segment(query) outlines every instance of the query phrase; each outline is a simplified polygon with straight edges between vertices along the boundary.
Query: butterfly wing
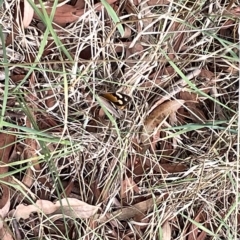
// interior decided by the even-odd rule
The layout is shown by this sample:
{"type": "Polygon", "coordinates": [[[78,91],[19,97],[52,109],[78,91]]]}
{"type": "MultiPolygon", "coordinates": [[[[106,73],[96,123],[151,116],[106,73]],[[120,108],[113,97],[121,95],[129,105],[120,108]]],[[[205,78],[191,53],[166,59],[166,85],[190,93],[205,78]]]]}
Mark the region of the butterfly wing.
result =
{"type": "Polygon", "coordinates": [[[117,109],[112,102],[109,101],[105,98],[101,96],[99,96],[99,98],[103,106],[111,113],[115,116],[115,117],[120,118],[122,114],[121,110],[117,109]]]}

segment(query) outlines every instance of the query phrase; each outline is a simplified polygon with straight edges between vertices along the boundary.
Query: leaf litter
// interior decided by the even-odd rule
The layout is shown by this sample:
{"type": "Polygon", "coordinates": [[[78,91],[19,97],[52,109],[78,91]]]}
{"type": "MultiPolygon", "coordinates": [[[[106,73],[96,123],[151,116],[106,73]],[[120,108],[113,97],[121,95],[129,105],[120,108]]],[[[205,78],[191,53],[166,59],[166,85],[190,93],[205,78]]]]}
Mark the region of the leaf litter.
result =
{"type": "MultiPolygon", "coordinates": [[[[237,195],[239,175],[237,126],[239,71],[238,61],[239,57],[237,23],[240,6],[232,1],[211,3],[198,1],[181,3],[174,1],[107,1],[111,8],[107,10],[105,3],[81,1],[23,1],[5,1],[1,7],[1,27],[6,37],[0,48],[7,48],[9,82],[8,96],[4,95],[5,85],[0,83],[0,105],[7,96],[6,112],[1,123],[0,145],[1,165],[1,192],[0,207],[1,223],[0,228],[1,239],[30,239],[34,238],[69,239],[161,239],[210,239],[213,235],[225,239],[239,239],[239,207],[237,195]],[[97,97],[102,93],[118,91],[127,94],[132,98],[125,108],[119,109],[107,99],[100,104],[97,97]],[[116,24],[116,16],[120,22],[116,24]]],[[[7,77],[2,73],[0,82],[7,77]]]]}

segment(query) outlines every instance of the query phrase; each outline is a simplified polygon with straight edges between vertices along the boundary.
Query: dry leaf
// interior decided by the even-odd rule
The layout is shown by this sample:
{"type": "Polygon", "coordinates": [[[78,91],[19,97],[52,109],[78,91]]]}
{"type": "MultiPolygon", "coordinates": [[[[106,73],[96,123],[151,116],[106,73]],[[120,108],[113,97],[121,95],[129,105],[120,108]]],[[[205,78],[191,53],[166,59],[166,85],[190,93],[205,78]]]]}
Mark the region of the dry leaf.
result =
{"type": "MultiPolygon", "coordinates": [[[[203,123],[207,121],[207,120],[203,111],[202,112],[202,107],[199,102],[198,97],[198,95],[194,93],[190,93],[186,91],[183,92],[179,92],[181,93],[179,95],[182,100],[186,100],[185,101],[186,108],[182,110],[184,111],[188,110],[187,111],[189,115],[189,119],[190,117],[195,122],[199,123],[203,123]]],[[[182,113],[183,116],[187,114],[182,113]]]]}
{"type": "Polygon", "coordinates": [[[99,207],[98,205],[96,206],[90,205],[84,202],[74,198],[66,198],[59,201],[58,200],[55,204],[60,208],[55,212],[57,213],[61,213],[65,215],[69,216],[73,218],[89,218],[94,215],[98,211],[99,207]]]}
{"type": "MultiPolygon", "coordinates": [[[[85,6],[85,1],[83,0],[77,0],[74,6],[79,9],[83,9],[85,6]]],[[[71,5],[73,5],[72,3],[71,5]]]]}
{"type": "Polygon", "coordinates": [[[19,222],[20,218],[25,219],[29,218],[30,214],[33,212],[41,212],[45,214],[50,214],[56,211],[58,207],[53,203],[49,201],[45,200],[38,200],[35,204],[29,205],[25,205],[21,204],[17,206],[15,211],[13,214],[19,222]]]}
{"type": "Polygon", "coordinates": [[[129,38],[133,35],[132,34],[131,28],[130,28],[126,26],[124,30],[124,35],[120,38],[129,38]]]}
{"type": "MultiPolygon", "coordinates": [[[[34,168],[38,170],[42,169],[41,168],[40,163],[39,165],[38,160],[37,151],[39,150],[39,146],[38,142],[34,139],[28,138],[25,139],[26,148],[24,151],[24,159],[36,159],[31,161],[34,165],[34,168]]],[[[27,187],[30,187],[32,185],[33,181],[33,176],[32,169],[29,167],[26,172],[26,173],[23,178],[22,181],[27,187]]],[[[31,122],[28,118],[26,121],[26,125],[28,128],[32,128],[31,123],[31,122]]],[[[36,119],[32,112],[32,116],[35,121],[36,119]]]]}
{"type": "Polygon", "coordinates": [[[239,6],[230,10],[225,10],[224,9],[223,14],[230,15],[230,16],[237,17],[237,19],[240,15],[240,7],[239,6]]]}
{"type": "MultiPolygon", "coordinates": [[[[81,16],[90,9],[80,9],[75,6],[67,5],[69,4],[64,4],[64,5],[57,7],[54,14],[53,21],[54,22],[60,25],[64,25],[67,23],[71,23],[76,22],[79,18],[81,16]]],[[[98,3],[94,5],[93,9],[95,9],[95,11],[101,11],[102,7],[102,3],[98,3]]],[[[47,5],[49,6],[44,10],[46,10],[48,15],[50,16],[52,10],[51,6],[47,5]]],[[[110,4],[114,3],[117,0],[108,0],[107,2],[110,4]]],[[[34,17],[38,19],[39,19],[38,15],[35,13],[34,12],[34,17]]]]}
{"type": "Polygon", "coordinates": [[[0,239],[3,240],[14,240],[14,238],[13,238],[11,233],[10,235],[9,228],[4,226],[4,227],[0,229],[0,239]]]}
{"type": "Polygon", "coordinates": [[[142,230],[146,230],[146,229],[149,224],[151,218],[150,216],[146,216],[146,214],[144,214],[140,213],[140,214],[134,216],[133,219],[136,223],[142,223],[140,224],[134,224],[136,229],[140,232],[142,230]]]}
{"type": "Polygon", "coordinates": [[[3,195],[1,199],[0,200],[0,207],[1,205],[0,212],[0,229],[2,229],[3,225],[3,219],[5,218],[9,211],[10,207],[10,192],[8,186],[1,184],[2,185],[2,189],[3,195]]]}
{"type": "Polygon", "coordinates": [[[165,240],[171,240],[171,227],[168,221],[167,221],[163,224],[162,229],[162,239],[165,240]]]}
{"type": "MultiPolygon", "coordinates": [[[[84,13],[84,9],[77,9],[76,7],[66,4],[63,5],[58,7],[57,7],[54,14],[53,21],[54,22],[60,25],[63,25],[67,23],[71,23],[77,21],[81,15],[82,16],[84,13]]],[[[53,10],[49,5],[48,8],[44,9],[46,10],[48,15],[50,16],[50,15],[53,10]]],[[[38,15],[35,12],[33,17],[39,19],[38,15]]]]}
{"type": "MultiPolygon", "coordinates": [[[[35,102],[39,101],[38,100],[35,85],[36,84],[34,72],[30,77],[29,82],[29,94],[25,94],[25,98],[27,103],[29,107],[29,113],[31,116],[26,119],[26,127],[31,128],[32,128],[32,121],[33,119],[35,123],[36,121],[36,112],[31,109],[38,109],[38,107],[35,102]]],[[[24,159],[32,159],[31,161],[34,166],[35,169],[40,171],[41,170],[41,166],[38,161],[38,152],[40,148],[38,141],[34,139],[30,138],[25,138],[25,143],[26,147],[24,151],[24,159]]],[[[33,182],[33,172],[32,168],[29,167],[26,172],[26,173],[23,178],[22,181],[27,187],[31,187],[31,186],[33,182]]]]}
{"type": "Polygon", "coordinates": [[[149,115],[145,120],[144,123],[144,129],[145,133],[142,134],[141,139],[142,143],[143,143],[148,139],[149,135],[153,132],[154,128],[160,125],[164,119],[170,115],[170,114],[175,112],[183,105],[185,101],[183,100],[176,100],[172,101],[168,101],[156,107],[149,115]]]}
{"type": "MultiPolygon", "coordinates": [[[[198,228],[195,224],[191,223],[189,230],[189,234],[187,240],[202,240],[206,239],[206,237],[207,233],[201,229],[198,228]]],[[[206,223],[204,223],[206,218],[206,214],[201,210],[200,210],[194,220],[194,221],[198,223],[202,223],[203,226],[206,227],[206,223]]]]}
{"type": "MultiPolygon", "coordinates": [[[[151,198],[145,201],[135,204],[135,205],[120,209],[121,210],[114,211],[114,212],[110,214],[111,218],[115,218],[119,220],[119,221],[126,220],[142,213],[143,214],[147,211],[151,210],[154,206],[159,204],[163,201],[165,196],[162,196],[155,199],[153,199],[151,198]]],[[[104,223],[102,222],[108,221],[108,217],[106,215],[102,215],[98,218],[99,222],[104,223]]]]}
{"type": "MultiPolygon", "coordinates": [[[[30,24],[33,18],[34,12],[34,10],[29,3],[28,0],[24,0],[24,4],[23,8],[24,8],[23,14],[23,18],[22,20],[24,28],[27,28],[30,24]]],[[[35,1],[33,0],[32,0],[33,2],[35,1]]]]}
{"type": "Polygon", "coordinates": [[[151,131],[156,127],[163,121],[165,117],[169,116],[171,113],[175,112],[182,106],[185,101],[183,100],[175,100],[173,101],[169,101],[162,104],[156,107],[149,115],[146,119],[144,123],[145,130],[147,131],[151,131]]]}
{"type": "Polygon", "coordinates": [[[47,214],[62,214],[68,216],[72,218],[88,218],[92,216],[98,211],[99,207],[100,206],[93,206],[86,203],[77,199],[71,198],[66,198],[59,201],[55,202],[57,203],[52,203],[51,201],[43,200],[39,200],[34,204],[26,206],[22,204],[21,204],[17,206],[15,211],[13,214],[19,222],[19,218],[25,219],[29,218],[30,214],[33,212],[37,212],[47,214]]]}
{"type": "Polygon", "coordinates": [[[121,195],[120,193],[121,198],[126,198],[129,191],[131,192],[134,191],[135,193],[139,193],[140,190],[139,189],[137,185],[132,178],[125,177],[127,178],[123,181],[122,180],[121,187],[121,195]]]}
{"type": "MultiPolygon", "coordinates": [[[[15,143],[15,136],[13,135],[8,134],[4,133],[1,133],[0,136],[0,157],[1,161],[0,170],[0,175],[3,175],[8,172],[8,166],[6,165],[9,161],[10,157],[10,154],[14,146],[13,143],[15,143]]],[[[3,194],[0,200],[0,230],[3,226],[3,223],[2,218],[3,220],[9,211],[10,207],[10,192],[8,186],[4,184],[1,184],[3,194]]],[[[4,177],[3,176],[2,181],[8,182],[8,177],[4,177]]]]}
{"type": "Polygon", "coordinates": [[[174,164],[164,163],[157,165],[152,166],[152,164],[149,158],[148,160],[147,158],[146,162],[146,166],[153,168],[154,171],[165,174],[166,173],[174,173],[183,172],[189,168],[184,164],[174,164]]]}
{"type": "Polygon", "coordinates": [[[27,75],[11,75],[11,79],[14,83],[18,83],[22,81],[25,77],[27,75]]]}
{"type": "Polygon", "coordinates": [[[52,108],[57,102],[56,97],[53,91],[51,89],[47,91],[46,102],[45,100],[46,105],[48,108],[52,108]]]}
{"type": "Polygon", "coordinates": [[[216,75],[212,72],[206,69],[201,69],[201,71],[199,75],[199,77],[201,77],[206,78],[210,80],[214,78],[215,76],[216,75]]]}
{"type": "Polygon", "coordinates": [[[164,80],[165,79],[161,76],[168,75],[166,76],[171,76],[175,74],[176,73],[175,69],[171,66],[167,66],[167,67],[162,68],[159,70],[153,73],[149,76],[150,81],[151,80],[159,78],[164,80]]]}
{"type": "MultiPolygon", "coordinates": [[[[15,136],[13,135],[8,134],[4,133],[1,133],[0,136],[0,156],[1,162],[7,164],[9,162],[10,154],[12,150],[14,147],[15,140],[15,136]]],[[[8,171],[8,167],[4,165],[4,168],[2,165],[0,169],[0,174],[6,173],[8,171]]],[[[11,130],[8,131],[11,132],[11,130]]]]}
{"type": "Polygon", "coordinates": [[[165,5],[166,5],[170,4],[170,0],[151,0],[147,1],[147,4],[150,6],[165,5]]]}

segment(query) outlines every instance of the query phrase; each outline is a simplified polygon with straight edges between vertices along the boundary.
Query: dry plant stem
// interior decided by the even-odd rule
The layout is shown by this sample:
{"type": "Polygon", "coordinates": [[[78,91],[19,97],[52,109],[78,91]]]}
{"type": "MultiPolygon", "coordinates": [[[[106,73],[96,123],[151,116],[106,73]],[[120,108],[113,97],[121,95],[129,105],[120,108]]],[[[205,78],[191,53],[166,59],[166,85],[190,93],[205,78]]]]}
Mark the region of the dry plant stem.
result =
{"type": "Polygon", "coordinates": [[[19,196],[23,198],[22,199],[26,196],[24,196],[25,194],[30,196],[33,201],[36,201],[36,195],[26,186],[20,181],[13,176],[9,177],[9,183],[17,185],[21,188],[22,192],[26,193],[19,196]]]}
{"type": "MultiPolygon", "coordinates": [[[[29,203],[27,211],[37,199],[43,203],[37,211],[39,218],[30,220],[28,213],[25,223],[9,221],[9,228],[20,234],[13,236],[17,239],[47,238],[62,239],[125,239],[160,239],[169,239],[204,240],[215,235],[222,239],[240,239],[238,204],[238,158],[237,119],[239,92],[239,36],[238,32],[240,8],[236,1],[204,1],[129,0],[123,1],[107,0],[120,20],[117,25],[110,12],[99,2],[81,0],[75,1],[59,0],[57,5],[55,0],[47,1],[46,13],[52,12],[53,23],[47,22],[49,34],[41,20],[32,20],[26,4],[22,10],[22,2],[33,3],[40,7],[39,1],[20,0],[4,0],[0,11],[0,19],[3,30],[9,37],[6,42],[6,60],[2,58],[0,97],[8,99],[5,113],[2,131],[8,134],[12,131],[7,127],[12,125],[16,127],[13,153],[21,149],[18,157],[4,163],[0,170],[12,166],[1,174],[12,175],[7,179],[14,197],[0,201],[2,207],[10,201],[10,211],[18,208],[21,203],[29,203]],[[94,98],[97,93],[121,90],[132,97],[122,114],[107,109],[111,116],[106,117],[100,103],[94,98]],[[62,197],[67,197],[66,205],[51,213],[45,211],[45,207],[53,206],[62,197]],[[23,177],[29,173],[27,169],[33,169],[28,179],[33,181],[30,188],[25,187],[23,177]],[[7,93],[3,66],[9,71],[10,80],[7,93]],[[17,96],[25,97],[25,105],[15,104],[17,96]],[[125,37],[119,37],[119,25],[125,29],[125,37]],[[73,204],[77,199],[88,204],[89,212],[85,204],[73,204]],[[33,161],[42,167],[34,172],[36,165],[30,166],[33,161]],[[141,150],[133,144],[144,142],[141,150]],[[211,126],[204,126],[203,122],[212,122],[211,126]],[[34,74],[25,79],[29,71],[34,74]],[[101,210],[95,207],[101,202],[101,210]],[[73,198],[74,202],[69,199],[68,194],[73,198]],[[53,2],[57,7],[52,10],[53,2]],[[180,76],[179,71],[186,75],[180,76]],[[201,90],[204,94],[199,96],[201,90]]],[[[5,143],[0,147],[6,153],[11,142],[5,143]]],[[[18,216],[22,218],[24,214],[18,209],[18,216]]],[[[103,102],[104,107],[109,103],[103,102]]]]}

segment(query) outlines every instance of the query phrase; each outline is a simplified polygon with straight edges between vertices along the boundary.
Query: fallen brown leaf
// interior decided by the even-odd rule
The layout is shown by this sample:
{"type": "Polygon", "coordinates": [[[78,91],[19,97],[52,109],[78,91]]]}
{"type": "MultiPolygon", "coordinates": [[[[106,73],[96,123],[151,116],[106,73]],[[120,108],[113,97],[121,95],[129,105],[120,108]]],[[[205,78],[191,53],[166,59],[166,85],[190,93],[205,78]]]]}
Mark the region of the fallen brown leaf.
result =
{"type": "Polygon", "coordinates": [[[19,222],[20,218],[25,219],[29,218],[30,214],[33,212],[41,212],[45,214],[50,214],[56,211],[57,207],[55,204],[47,200],[37,200],[36,204],[28,205],[21,204],[17,206],[15,211],[13,214],[19,222]]]}
{"type": "Polygon", "coordinates": [[[151,218],[148,216],[147,218],[146,214],[144,214],[140,213],[140,214],[134,216],[133,219],[136,223],[143,223],[141,224],[134,224],[136,229],[140,232],[142,230],[144,231],[147,227],[151,218]]]}
{"type": "Polygon", "coordinates": [[[18,34],[19,28],[18,30],[17,15],[17,7],[15,3],[14,8],[14,18],[11,31],[8,35],[6,39],[6,42],[5,43],[6,47],[12,44],[13,44],[13,43],[15,39],[15,38],[18,34]]]}
{"type": "MultiPolygon", "coordinates": [[[[143,213],[143,214],[147,211],[151,210],[154,206],[159,204],[164,200],[164,196],[161,196],[161,197],[154,199],[152,199],[152,198],[145,201],[141,202],[129,207],[123,208],[114,212],[110,214],[111,218],[115,218],[119,220],[119,221],[126,220],[130,218],[132,218],[137,215],[143,213]]],[[[108,221],[108,217],[104,215],[100,215],[102,216],[99,216],[98,221],[102,223],[106,221],[108,221]]]]}
{"type": "MultiPolygon", "coordinates": [[[[75,6],[67,5],[69,4],[64,4],[64,5],[57,7],[54,14],[53,21],[54,22],[57,24],[61,25],[65,25],[67,23],[71,23],[76,22],[79,18],[81,16],[90,9],[80,9],[75,6]]],[[[95,9],[95,11],[101,11],[102,7],[103,7],[101,3],[98,3],[94,5],[93,9],[95,9]]],[[[48,15],[50,16],[51,13],[53,9],[52,9],[51,5],[48,5],[48,8],[45,9],[48,15]]],[[[110,4],[114,3],[117,0],[108,0],[107,2],[110,4]]],[[[38,15],[35,12],[34,14],[34,18],[39,19],[38,15]]]]}
{"type": "MultiPolygon", "coordinates": [[[[77,21],[81,15],[82,16],[84,13],[84,9],[79,9],[73,6],[66,4],[56,8],[56,10],[54,14],[53,21],[54,22],[60,25],[77,21]]],[[[53,10],[50,6],[49,7],[45,9],[48,15],[50,16],[50,15],[53,10]]],[[[34,17],[38,19],[40,18],[35,14],[34,13],[34,17]]]]}
{"type": "Polygon", "coordinates": [[[53,91],[52,90],[48,90],[47,93],[46,97],[46,101],[45,102],[47,107],[49,108],[53,107],[56,103],[56,101],[57,103],[56,98],[53,91]]]}
{"type": "MultiPolygon", "coordinates": [[[[39,150],[39,146],[38,142],[34,139],[28,138],[25,139],[26,148],[24,151],[24,159],[34,159],[32,162],[34,166],[35,169],[40,170],[41,168],[40,163],[39,165],[38,160],[37,151],[39,150]]],[[[26,173],[23,178],[22,181],[27,187],[30,187],[32,185],[33,181],[33,176],[32,169],[29,167],[26,172],[26,173]]],[[[25,97],[29,105],[33,105],[34,100],[36,100],[37,99],[35,95],[34,94],[30,94],[29,96],[26,95],[25,97]]],[[[30,110],[31,108],[30,106],[29,110],[32,120],[33,118],[36,123],[36,117],[34,112],[30,110]]],[[[29,128],[32,128],[31,120],[27,118],[26,122],[26,126],[29,128]]],[[[30,81],[31,83],[31,78],[30,81]]]]}
{"type": "Polygon", "coordinates": [[[4,227],[0,229],[0,239],[3,240],[14,240],[13,236],[12,238],[12,233],[10,233],[9,228],[4,226],[4,227]]]}
{"type": "Polygon", "coordinates": [[[134,191],[135,193],[139,193],[140,190],[139,189],[137,185],[132,178],[125,177],[127,178],[123,181],[122,180],[121,187],[121,194],[120,194],[122,199],[127,197],[128,193],[128,192],[132,192],[134,191]]]}
{"type": "MultiPolygon", "coordinates": [[[[13,135],[12,135],[5,133],[0,133],[0,158],[2,163],[8,163],[10,156],[11,152],[14,147],[16,137],[13,135]]],[[[8,167],[5,165],[3,166],[1,166],[0,171],[1,174],[6,172],[8,171],[8,167]]]]}
{"type": "Polygon", "coordinates": [[[240,7],[238,7],[240,6],[236,7],[230,10],[224,10],[223,13],[227,15],[233,16],[238,18],[240,15],[240,7]]]}
{"type": "Polygon", "coordinates": [[[175,69],[171,66],[166,66],[168,67],[161,68],[161,69],[157,71],[152,73],[149,77],[150,80],[159,78],[164,80],[165,79],[161,76],[166,75],[171,76],[175,74],[176,73],[175,69]]]}
{"type": "Polygon", "coordinates": [[[216,75],[212,72],[206,69],[201,69],[201,71],[199,75],[199,77],[207,78],[209,80],[213,79],[215,76],[216,75]]]}
{"type": "Polygon", "coordinates": [[[124,33],[122,37],[120,38],[130,38],[132,36],[132,32],[131,28],[130,28],[126,26],[124,30],[124,33]]]}
{"type": "Polygon", "coordinates": [[[45,214],[62,214],[68,216],[72,218],[88,218],[92,216],[98,211],[99,207],[100,206],[96,206],[90,205],[84,202],[77,199],[71,198],[66,198],[54,203],[50,202],[52,201],[44,200],[39,200],[34,204],[26,206],[26,205],[21,204],[17,206],[15,212],[13,213],[13,217],[14,215],[19,222],[20,218],[25,219],[29,218],[30,214],[33,212],[37,212],[45,214]]]}
{"type": "Polygon", "coordinates": [[[168,221],[166,221],[162,226],[162,239],[165,240],[171,240],[171,227],[168,221]]]}
{"type": "MultiPolygon", "coordinates": [[[[78,0],[76,1],[74,6],[79,9],[83,9],[84,8],[86,3],[85,2],[84,0],[78,0]]],[[[73,4],[72,3],[72,5],[73,5],[73,4]]]]}
{"type": "Polygon", "coordinates": [[[198,95],[194,93],[190,93],[186,91],[182,92],[180,92],[179,96],[182,100],[186,100],[185,101],[186,108],[182,110],[189,112],[188,113],[189,117],[197,123],[202,123],[207,121],[207,120],[198,99],[198,95]]]}
{"type": "MultiPolygon", "coordinates": [[[[25,28],[27,28],[30,24],[33,18],[34,12],[33,8],[31,6],[28,1],[29,0],[24,0],[23,10],[23,14],[22,18],[23,17],[22,21],[24,29],[25,28]]],[[[34,0],[33,1],[34,3],[34,0]]]]}
{"type": "Polygon", "coordinates": [[[2,186],[2,191],[3,195],[1,199],[0,200],[0,229],[2,229],[3,225],[3,219],[5,218],[9,211],[10,207],[10,194],[9,187],[3,184],[1,184],[2,186]]]}
{"type": "Polygon", "coordinates": [[[164,119],[170,115],[171,113],[175,112],[183,105],[185,101],[183,100],[176,100],[172,101],[168,101],[156,107],[149,115],[145,120],[144,123],[144,130],[143,128],[144,133],[141,135],[141,139],[142,143],[146,142],[146,141],[149,137],[149,135],[153,132],[154,128],[160,125],[164,119]]]}
{"type": "Polygon", "coordinates": [[[146,161],[146,166],[151,167],[152,167],[154,171],[159,172],[164,174],[169,173],[174,173],[183,172],[189,168],[186,165],[182,164],[178,163],[180,164],[173,164],[165,163],[157,165],[152,166],[152,164],[150,160],[148,158],[146,161]]]}
{"type": "Polygon", "coordinates": [[[170,4],[170,0],[150,0],[146,2],[148,3],[147,4],[150,6],[151,6],[154,5],[152,6],[159,5],[166,5],[170,4]]]}
{"type": "Polygon", "coordinates": [[[84,202],[77,199],[71,198],[66,198],[59,201],[58,200],[55,204],[57,207],[58,205],[58,210],[55,212],[56,214],[61,213],[65,215],[69,216],[73,218],[89,218],[94,215],[98,211],[99,207],[98,205],[96,206],[90,205],[84,202]]]}
{"type": "MultiPolygon", "coordinates": [[[[195,224],[191,223],[189,230],[189,234],[187,240],[202,240],[206,239],[207,233],[201,229],[196,226],[195,224]]],[[[201,224],[205,227],[206,227],[206,222],[205,224],[206,217],[206,213],[201,210],[200,210],[197,215],[194,219],[194,221],[201,224]]]]}
{"type": "MultiPolygon", "coordinates": [[[[14,146],[13,143],[15,143],[15,137],[16,136],[5,133],[1,133],[0,136],[0,157],[1,161],[0,168],[0,175],[3,175],[8,172],[8,166],[6,165],[9,161],[10,157],[10,154],[14,146]]],[[[1,184],[2,190],[2,196],[0,200],[0,229],[2,229],[3,225],[3,220],[9,211],[10,207],[10,193],[9,188],[6,184],[1,184]]],[[[8,177],[3,177],[1,182],[8,182],[8,177]]]]}
{"type": "Polygon", "coordinates": [[[26,75],[11,75],[11,79],[14,83],[18,83],[25,78],[26,75]]]}

